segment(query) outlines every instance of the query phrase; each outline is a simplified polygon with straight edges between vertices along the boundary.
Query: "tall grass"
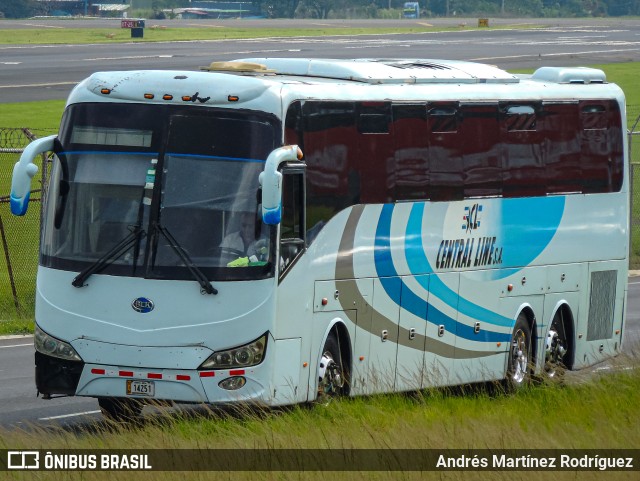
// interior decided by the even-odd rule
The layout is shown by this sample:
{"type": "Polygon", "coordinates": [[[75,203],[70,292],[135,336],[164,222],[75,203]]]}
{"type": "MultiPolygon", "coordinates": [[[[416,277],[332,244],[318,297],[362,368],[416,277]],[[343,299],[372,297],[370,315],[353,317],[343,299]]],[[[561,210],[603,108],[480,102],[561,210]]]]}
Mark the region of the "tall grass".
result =
{"type": "MultiPolygon", "coordinates": [[[[157,410],[146,412],[143,426],[116,425],[105,422],[86,423],[79,429],[32,427],[22,431],[0,432],[0,449],[136,449],[292,449],[469,449],[511,450],[516,449],[640,449],[640,412],[637,408],[640,398],[640,370],[634,369],[613,375],[565,385],[547,384],[522,390],[514,395],[505,395],[500,390],[476,388],[450,390],[433,390],[409,394],[382,395],[333,401],[327,405],[302,406],[270,411],[246,408],[233,411],[215,411],[205,407],[188,409],[181,412],[157,410]]],[[[349,479],[421,479],[422,473],[379,473],[353,472],[349,479]]],[[[293,472],[255,472],[233,474],[242,479],[309,479],[293,472]]],[[[491,473],[493,479],[539,479],[547,479],[552,473],[491,473]]],[[[85,473],[74,476],[62,472],[47,474],[47,480],[98,479],[105,473],[85,473]]],[[[436,474],[441,479],[489,479],[486,473],[451,472],[436,474]]],[[[601,472],[564,473],[554,472],[553,476],[562,479],[595,479],[601,472]]],[[[175,473],[156,473],[148,479],[175,479],[175,473]]],[[[628,473],[607,473],[607,479],[631,479],[628,473]]],[[[208,479],[206,474],[190,473],[187,479],[208,479]]],[[[188,470],[189,466],[178,463],[175,469],[188,470]]],[[[313,479],[324,479],[331,474],[315,475],[313,479]]],[[[113,479],[126,479],[115,473],[113,479]]]]}

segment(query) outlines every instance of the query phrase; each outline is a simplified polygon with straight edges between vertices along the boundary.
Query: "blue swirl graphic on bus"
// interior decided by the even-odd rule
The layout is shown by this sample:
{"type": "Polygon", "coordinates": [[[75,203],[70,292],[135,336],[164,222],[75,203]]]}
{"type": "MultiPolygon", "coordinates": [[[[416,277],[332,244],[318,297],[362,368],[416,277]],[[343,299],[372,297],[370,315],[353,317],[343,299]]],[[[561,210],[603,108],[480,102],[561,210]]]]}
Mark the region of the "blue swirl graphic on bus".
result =
{"type": "Polygon", "coordinates": [[[376,231],[376,235],[374,255],[376,270],[384,290],[391,300],[409,312],[423,319],[427,313],[427,321],[437,325],[444,325],[446,330],[453,333],[462,338],[476,341],[489,342],[507,342],[510,338],[510,334],[484,330],[476,334],[473,327],[459,322],[444,313],[432,304],[428,303],[419,295],[414,292],[399,278],[392,259],[390,242],[391,238],[391,220],[394,208],[393,204],[385,204],[382,210],[376,231]]]}
{"type": "MultiPolygon", "coordinates": [[[[501,202],[500,231],[509,233],[504,238],[504,255],[501,269],[486,270],[487,280],[503,279],[533,262],[549,244],[557,231],[564,211],[565,197],[559,196],[546,198],[507,199],[501,202]]],[[[422,224],[425,213],[425,203],[416,203],[412,208],[407,223],[403,250],[407,264],[416,281],[424,290],[424,298],[427,292],[435,296],[448,306],[466,316],[500,327],[511,327],[515,320],[503,316],[466,299],[450,288],[435,274],[425,276],[420,274],[435,272],[426,255],[422,233],[422,224]]],[[[391,220],[395,205],[388,204],[383,206],[377,228],[374,258],[377,272],[387,295],[403,308],[422,318],[428,309],[429,317],[428,321],[444,325],[449,332],[454,328],[457,335],[466,339],[489,341],[506,341],[504,333],[484,331],[482,336],[476,335],[471,327],[456,321],[433,306],[403,283],[400,289],[395,288],[388,278],[398,275],[391,255],[391,220]]]]}

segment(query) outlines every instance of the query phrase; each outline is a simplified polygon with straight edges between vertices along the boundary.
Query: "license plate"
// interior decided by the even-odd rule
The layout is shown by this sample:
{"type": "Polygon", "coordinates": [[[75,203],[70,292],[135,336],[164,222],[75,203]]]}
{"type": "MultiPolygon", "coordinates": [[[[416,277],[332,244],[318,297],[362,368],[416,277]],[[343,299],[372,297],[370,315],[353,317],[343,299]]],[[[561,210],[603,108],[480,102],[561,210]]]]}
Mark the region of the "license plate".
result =
{"type": "Polygon", "coordinates": [[[126,394],[129,395],[148,396],[153,398],[155,391],[154,381],[149,381],[127,380],[126,383],[126,394]]]}

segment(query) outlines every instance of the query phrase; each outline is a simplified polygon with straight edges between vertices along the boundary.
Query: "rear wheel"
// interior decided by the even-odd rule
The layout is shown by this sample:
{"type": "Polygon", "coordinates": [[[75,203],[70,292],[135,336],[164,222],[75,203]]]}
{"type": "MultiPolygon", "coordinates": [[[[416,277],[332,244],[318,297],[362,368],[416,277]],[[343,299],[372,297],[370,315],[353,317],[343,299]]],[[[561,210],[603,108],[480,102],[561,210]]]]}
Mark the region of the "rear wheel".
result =
{"type": "Polygon", "coordinates": [[[568,346],[566,338],[566,330],[563,321],[562,311],[561,310],[555,315],[546,338],[544,374],[547,378],[556,381],[561,381],[566,370],[566,367],[564,358],[568,351],[568,346]]]}
{"type": "Polygon", "coordinates": [[[125,398],[106,398],[98,398],[98,402],[103,415],[108,419],[119,422],[135,421],[139,419],[143,408],[143,403],[137,399],[125,398]]]}
{"type": "Polygon", "coordinates": [[[528,384],[531,379],[531,366],[532,362],[531,341],[531,330],[526,315],[522,313],[518,316],[511,339],[506,377],[507,387],[511,390],[516,390],[528,384]]]}
{"type": "Polygon", "coordinates": [[[335,333],[333,331],[328,337],[323,348],[323,352],[318,369],[318,388],[317,401],[320,403],[327,403],[332,399],[346,393],[346,374],[340,353],[339,343],[335,333]]]}

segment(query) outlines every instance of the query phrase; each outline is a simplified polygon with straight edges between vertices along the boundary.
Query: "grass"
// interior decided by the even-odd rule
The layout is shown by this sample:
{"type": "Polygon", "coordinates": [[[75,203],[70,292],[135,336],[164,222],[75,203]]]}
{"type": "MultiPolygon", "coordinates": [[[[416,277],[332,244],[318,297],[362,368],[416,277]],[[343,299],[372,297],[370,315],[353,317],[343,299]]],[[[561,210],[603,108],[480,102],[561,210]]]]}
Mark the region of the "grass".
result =
{"type": "Polygon", "coordinates": [[[0,128],[22,128],[27,127],[32,130],[45,130],[44,135],[57,132],[66,101],[64,100],[49,100],[45,101],[37,101],[0,104],[0,128]]]}
{"type": "Polygon", "coordinates": [[[8,320],[0,321],[0,336],[19,334],[27,335],[28,334],[33,334],[34,330],[34,322],[32,319],[22,318],[15,317],[15,318],[8,320]]]}
{"type": "MultiPolygon", "coordinates": [[[[460,26],[446,28],[415,25],[408,27],[387,27],[359,28],[343,27],[317,28],[243,28],[220,26],[201,28],[155,28],[147,22],[150,28],[144,28],[144,38],[131,38],[130,30],[119,28],[119,20],[113,28],[66,28],[34,29],[0,29],[0,44],[76,44],[99,43],[193,41],[224,40],[238,39],[284,37],[317,37],[342,35],[347,36],[362,35],[428,33],[456,30],[461,30],[460,26]]],[[[491,29],[526,28],[536,28],[531,25],[503,26],[491,29]]],[[[477,29],[464,27],[465,31],[477,29]]]]}
{"type": "MultiPolygon", "coordinates": [[[[640,397],[640,370],[636,369],[565,386],[549,384],[528,388],[512,395],[479,388],[431,390],[408,394],[384,395],[337,400],[326,406],[299,406],[277,410],[261,410],[242,408],[235,411],[214,411],[206,407],[178,412],[159,411],[146,413],[143,426],[114,425],[104,421],[85,423],[81,428],[69,429],[34,427],[21,431],[0,431],[0,449],[65,449],[71,451],[83,449],[110,450],[133,446],[134,450],[155,449],[229,449],[235,451],[246,449],[264,449],[272,453],[278,449],[411,449],[487,449],[495,451],[518,449],[532,450],[539,449],[636,449],[640,448],[640,412],[637,408],[640,397]]],[[[234,479],[327,479],[319,473],[277,472],[257,471],[249,473],[233,473],[234,479]]],[[[351,473],[349,479],[423,479],[421,472],[367,472],[363,470],[351,473]]],[[[549,472],[498,472],[491,474],[492,479],[548,479],[549,472]]],[[[86,479],[102,479],[105,473],[48,472],[47,480],[86,479]]],[[[437,473],[440,479],[487,479],[486,474],[462,472],[437,473]]],[[[580,472],[580,480],[601,479],[603,472],[580,472]]],[[[576,479],[576,472],[556,472],[552,476],[559,479],[576,479]]],[[[175,473],[155,472],[153,480],[174,479],[175,473]]],[[[629,479],[630,473],[609,473],[608,479],[629,479]]],[[[176,462],[176,469],[189,470],[184,457],[176,462]]],[[[189,473],[188,479],[208,479],[206,474],[189,473]]],[[[300,472],[308,466],[289,459],[300,472]]],[[[116,473],[114,479],[130,479],[116,473]]],[[[231,479],[232,473],[217,473],[231,479]]],[[[14,479],[28,479],[18,475],[14,479]]]]}

